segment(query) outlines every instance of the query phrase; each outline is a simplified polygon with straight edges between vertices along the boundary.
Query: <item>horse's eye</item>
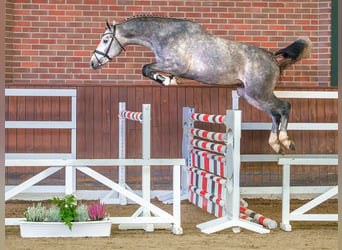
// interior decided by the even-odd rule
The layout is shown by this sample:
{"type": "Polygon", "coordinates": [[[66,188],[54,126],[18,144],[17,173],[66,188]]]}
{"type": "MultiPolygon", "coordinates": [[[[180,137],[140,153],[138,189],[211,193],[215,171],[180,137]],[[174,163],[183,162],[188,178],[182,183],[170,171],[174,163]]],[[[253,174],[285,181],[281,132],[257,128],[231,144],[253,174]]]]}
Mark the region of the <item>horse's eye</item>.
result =
{"type": "Polygon", "coordinates": [[[103,39],[103,42],[106,43],[108,42],[108,39],[103,39]]]}

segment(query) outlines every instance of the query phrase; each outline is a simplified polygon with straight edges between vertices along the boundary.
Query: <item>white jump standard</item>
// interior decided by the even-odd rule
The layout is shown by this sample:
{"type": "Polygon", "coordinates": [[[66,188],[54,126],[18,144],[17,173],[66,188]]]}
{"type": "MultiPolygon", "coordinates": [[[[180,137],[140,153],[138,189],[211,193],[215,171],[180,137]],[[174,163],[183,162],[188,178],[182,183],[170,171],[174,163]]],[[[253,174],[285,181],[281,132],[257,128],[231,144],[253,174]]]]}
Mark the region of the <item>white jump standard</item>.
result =
{"type": "MultiPolygon", "coordinates": [[[[150,160],[151,136],[151,112],[150,104],[142,104],[142,112],[137,112],[127,111],[125,103],[121,102],[119,105],[119,159],[125,159],[126,147],[126,120],[136,121],[141,123],[142,129],[142,160],[150,160]]],[[[179,221],[179,225],[173,225],[173,232],[176,234],[182,234],[182,229],[180,226],[180,182],[179,173],[174,171],[179,171],[176,166],[174,169],[173,183],[174,181],[173,192],[174,194],[173,199],[177,199],[174,203],[174,209],[178,211],[175,218],[179,221]]],[[[120,223],[119,229],[143,229],[146,231],[152,232],[156,228],[169,229],[171,225],[168,223],[154,223],[120,223]]],[[[149,164],[145,165],[142,165],[142,197],[146,202],[150,203],[151,182],[150,173],[151,169],[149,164]]],[[[151,210],[146,206],[141,206],[132,216],[132,218],[148,218],[152,220],[156,218],[151,216],[151,210]]],[[[126,188],[125,171],[126,165],[119,165],[119,184],[126,188]]],[[[120,204],[128,204],[125,196],[120,194],[120,204]]]]}
{"type": "Polygon", "coordinates": [[[208,234],[223,230],[228,228],[232,228],[234,232],[239,232],[241,227],[258,233],[268,233],[271,231],[249,220],[241,218],[246,216],[240,214],[240,149],[241,127],[241,111],[226,110],[226,115],[208,115],[195,113],[194,109],[185,107],[183,110],[183,156],[187,161],[188,173],[188,177],[189,200],[198,206],[213,214],[219,218],[197,225],[201,231],[208,234]],[[194,128],[194,121],[224,124],[226,127],[226,133],[218,133],[194,128]],[[196,135],[196,139],[192,138],[196,135]],[[224,142],[224,145],[219,143],[224,142]]]}

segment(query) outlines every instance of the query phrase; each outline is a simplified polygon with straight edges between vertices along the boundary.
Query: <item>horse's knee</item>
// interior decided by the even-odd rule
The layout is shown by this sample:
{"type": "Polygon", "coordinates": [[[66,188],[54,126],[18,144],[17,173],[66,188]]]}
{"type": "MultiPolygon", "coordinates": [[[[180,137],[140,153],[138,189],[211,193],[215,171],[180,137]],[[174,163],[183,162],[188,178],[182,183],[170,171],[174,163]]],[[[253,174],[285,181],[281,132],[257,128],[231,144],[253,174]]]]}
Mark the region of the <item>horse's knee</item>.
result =
{"type": "Polygon", "coordinates": [[[239,87],[238,86],[237,91],[238,96],[243,97],[245,96],[245,91],[244,87],[239,87]]]}
{"type": "Polygon", "coordinates": [[[148,77],[149,77],[150,74],[149,65],[144,65],[142,68],[142,72],[143,76],[148,77]]]}

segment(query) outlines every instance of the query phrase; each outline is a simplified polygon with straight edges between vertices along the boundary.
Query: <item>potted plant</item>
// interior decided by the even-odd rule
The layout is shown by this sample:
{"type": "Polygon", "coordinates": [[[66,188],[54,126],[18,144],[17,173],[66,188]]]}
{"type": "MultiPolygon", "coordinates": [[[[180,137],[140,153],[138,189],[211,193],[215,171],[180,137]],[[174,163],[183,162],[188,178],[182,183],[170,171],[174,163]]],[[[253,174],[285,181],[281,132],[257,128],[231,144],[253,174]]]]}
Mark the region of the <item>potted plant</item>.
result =
{"type": "Polygon", "coordinates": [[[26,221],[20,222],[20,228],[21,236],[29,238],[40,237],[105,237],[110,235],[111,225],[111,221],[105,217],[104,205],[98,200],[97,202],[91,205],[87,206],[83,204],[79,204],[75,196],[71,194],[61,198],[55,197],[48,202],[51,203],[50,209],[40,203],[31,207],[28,207],[25,213],[26,221]]]}

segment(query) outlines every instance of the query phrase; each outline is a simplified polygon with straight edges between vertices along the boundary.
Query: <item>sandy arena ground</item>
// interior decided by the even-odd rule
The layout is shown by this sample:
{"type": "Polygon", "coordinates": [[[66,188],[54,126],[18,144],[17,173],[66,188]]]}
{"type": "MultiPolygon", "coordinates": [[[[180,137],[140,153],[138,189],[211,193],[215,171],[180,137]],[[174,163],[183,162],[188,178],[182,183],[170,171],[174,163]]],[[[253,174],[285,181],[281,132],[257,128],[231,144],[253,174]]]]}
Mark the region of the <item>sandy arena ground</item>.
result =
{"type": "MultiPolygon", "coordinates": [[[[20,238],[19,226],[6,226],[6,249],[10,250],[15,249],[29,249],[40,250],[55,249],[72,250],[90,249],[94,250],[101,249],[130,249],[134,250],[147,249],[184,249],[188,250],[209,249],[273,249],[285,249],[289,250],[294,249],[337,249],[338,243],[338,231],[337,222],[292,222],[293,232],[285,232],[279,229],[272,230],[270,234],[261,235],[247,230],[243,230],[237,234],[233,233],[231,229],[208,235],[200,232],[196,227],[197,224],[216,218],[203,210],[186,201],[182,201],[182,219],[183,235],[173,235],[169,230],[160,230],[150,233],[140,230],[119,231],[117,225],[113,225],[110,238],[50,238],[28,239],[20,238]]],[[[277,200],[271,200],[253,199],[247,201],[249,204],[249,208],[277,221],[279,226],[281,219],[281,201],[277,200]]],[[[6,217],[23,217],[23,213],[33,202],[21,201],[11,201],[6,203],[6,217]]],[[[110,216],[129,216],[135,212],[138,207],[134,205],[121,206],[117,205],[106,205],[106,211],[110,213],[110,216]]],[[[337,200],[333,200],[325,204],[320,205],[320,208],[316,208],[311,212],[318,213],[337,213],[337,200]]],[[[171,205],[165,205],[157,201],[153,201],[159,206],[168,210],[172,209],[171,205]]],[[[303,202],[295,200],[291,205],[292,209],[297,207],[303,202]]]]}

